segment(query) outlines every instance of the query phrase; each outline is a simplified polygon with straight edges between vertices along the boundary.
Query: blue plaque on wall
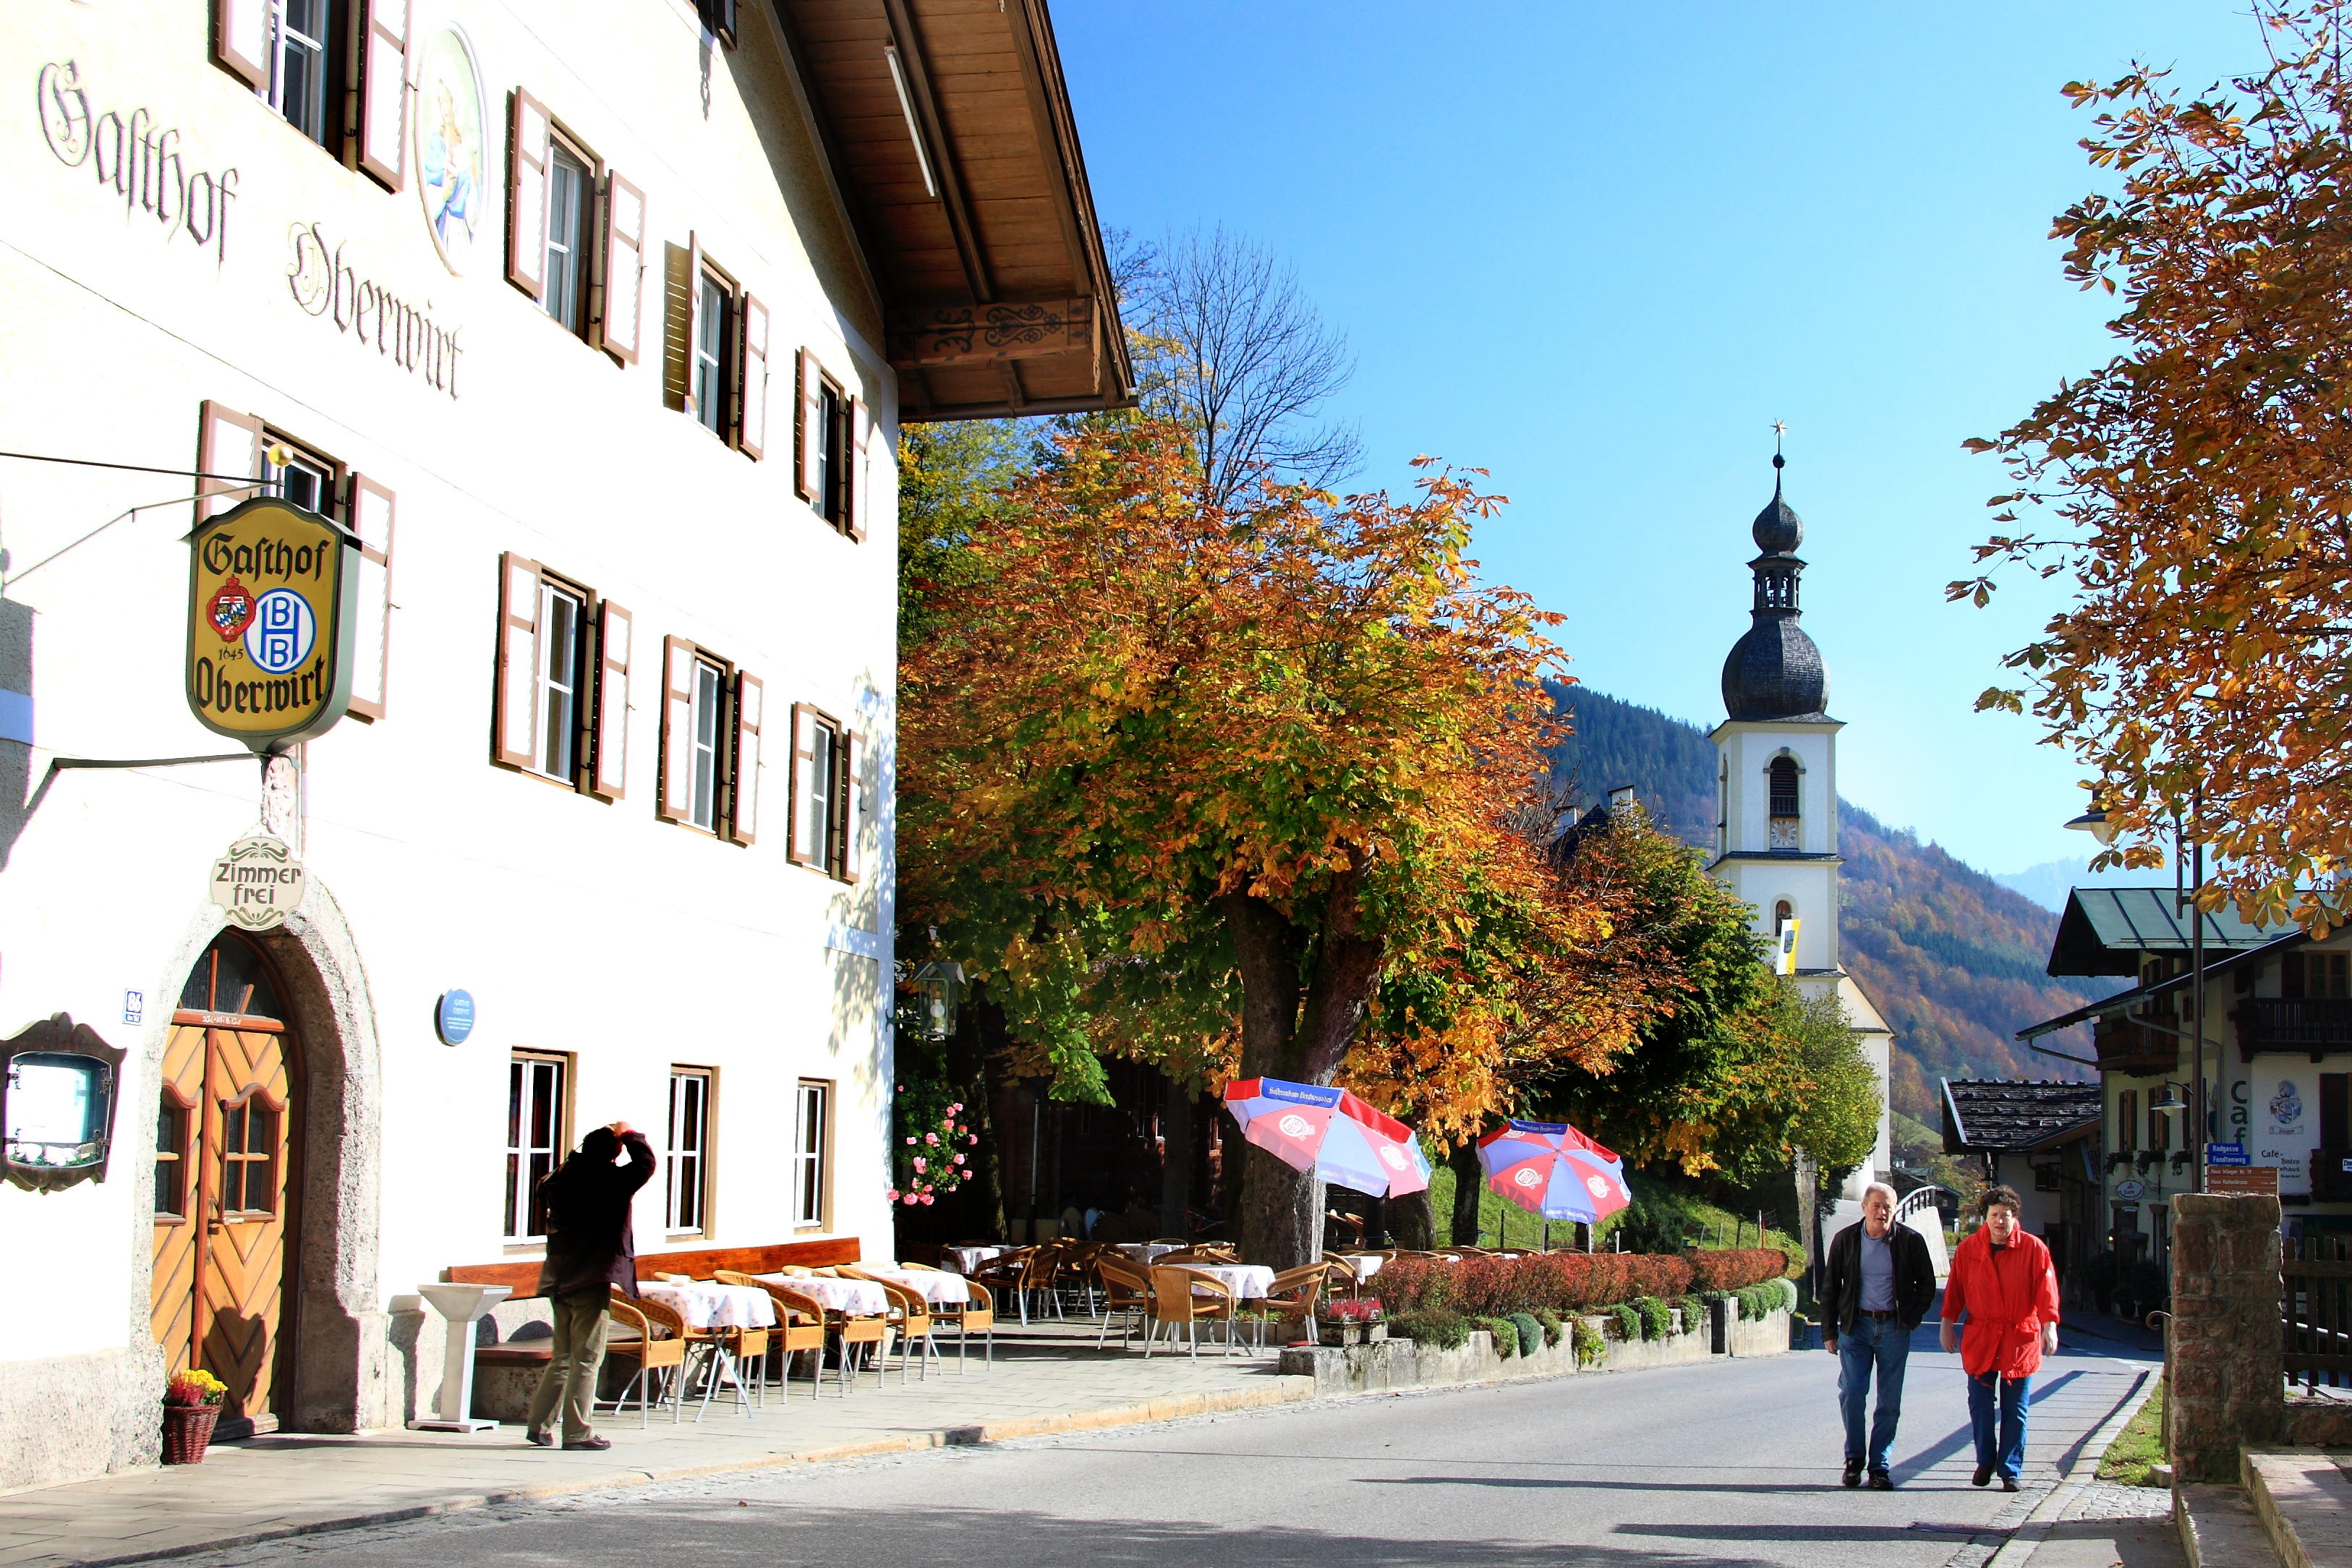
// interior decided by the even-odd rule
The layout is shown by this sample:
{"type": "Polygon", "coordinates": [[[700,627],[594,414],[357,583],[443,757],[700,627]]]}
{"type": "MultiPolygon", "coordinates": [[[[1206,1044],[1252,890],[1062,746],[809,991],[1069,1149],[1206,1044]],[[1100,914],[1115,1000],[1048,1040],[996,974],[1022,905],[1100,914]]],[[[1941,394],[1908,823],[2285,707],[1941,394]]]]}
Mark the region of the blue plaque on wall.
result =
{"type": "Polygon", "coordinates": [[[462,989],[453,989],[443,994],[436,1005],[436,1034],[445,1045],[457,1046],[468,1037],[475,1025],[476,1011],[474,1000],[469,993],[462,989]]]}

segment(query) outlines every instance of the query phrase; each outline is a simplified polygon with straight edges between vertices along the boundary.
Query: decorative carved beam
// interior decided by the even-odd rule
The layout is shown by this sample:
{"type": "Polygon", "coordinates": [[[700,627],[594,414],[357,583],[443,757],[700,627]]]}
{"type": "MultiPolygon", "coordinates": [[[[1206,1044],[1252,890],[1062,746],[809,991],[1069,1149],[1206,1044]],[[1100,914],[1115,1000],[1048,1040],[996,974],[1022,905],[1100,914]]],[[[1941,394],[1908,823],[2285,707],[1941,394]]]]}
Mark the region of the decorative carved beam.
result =
{"type": "Polygon", "coordinates": [[[886,327],[890,363],[898,367],[923,367],[1039,358],[1073,354],[1095,355],[1097,342],[1096,304],[1091,299],[922,307],[891,311],[886,327]]]}

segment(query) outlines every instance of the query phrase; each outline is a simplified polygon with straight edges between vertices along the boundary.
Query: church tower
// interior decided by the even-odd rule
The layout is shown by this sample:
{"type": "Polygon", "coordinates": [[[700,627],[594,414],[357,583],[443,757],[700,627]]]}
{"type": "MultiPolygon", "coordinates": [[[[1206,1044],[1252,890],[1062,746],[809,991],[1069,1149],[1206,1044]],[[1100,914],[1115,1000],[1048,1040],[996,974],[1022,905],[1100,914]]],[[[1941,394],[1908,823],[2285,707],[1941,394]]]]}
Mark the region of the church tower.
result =
{"type": "Polygon", "coordinates": [[[1850,1181],[1848,1197],[1891,1172],[1891,1119],[1887,1105],[1892,1035],[1871,1001],[1841,964],[1838,920],[1839,867],[1835,760],[1840,722],[1826,712],[1827,677],[1820,650],[1801,626],[1801,521],[1782,495],[1783,457],[1775,453],[1775,494],[1753,522],[1752,534],[1760,552],[1749,564],[1755,581],[1750,627],[1733,647],[1723,668],[1722,692],[1727,718],[1710,736],[1718,750],[1718,816],[1712,875],[1751,905],[1758,932],[1777,942],[1787,926],[1796,926],[1793,976],[1807,994],[1837,994],[1877,1076],[1880,1093],[1879,1135],[1874,1156],[1850,1181]]]}

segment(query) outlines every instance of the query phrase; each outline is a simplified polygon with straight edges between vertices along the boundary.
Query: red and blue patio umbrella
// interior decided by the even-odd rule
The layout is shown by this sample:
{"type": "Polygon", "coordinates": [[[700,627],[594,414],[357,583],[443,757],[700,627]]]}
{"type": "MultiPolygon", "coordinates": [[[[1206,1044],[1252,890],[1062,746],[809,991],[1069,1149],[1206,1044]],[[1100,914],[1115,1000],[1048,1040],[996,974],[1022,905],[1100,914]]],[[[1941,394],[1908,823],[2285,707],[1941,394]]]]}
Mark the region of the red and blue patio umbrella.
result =
{"type": "Polygon", "coordinates": [[[1593,1223],[1629,1205],[1631,1199],[1621,1160],[1610,1151],[1568,1124],[1515,1120],[1478,1142],[1479,1160],[1492,1191],[1544,1219],[1593,1223]]]}
{"type": "Polygon", "coordinates": [[[1376,1197],[1409,1194],[1427,1188],[1432,1172],[1412,1129],[1344,1089],[1262,1078],[1229,1082],[1223,1091],[1224,1102],[1248,1140],[1297,1169],[1312,1172],[1321,1180],[1376,1197]]]}

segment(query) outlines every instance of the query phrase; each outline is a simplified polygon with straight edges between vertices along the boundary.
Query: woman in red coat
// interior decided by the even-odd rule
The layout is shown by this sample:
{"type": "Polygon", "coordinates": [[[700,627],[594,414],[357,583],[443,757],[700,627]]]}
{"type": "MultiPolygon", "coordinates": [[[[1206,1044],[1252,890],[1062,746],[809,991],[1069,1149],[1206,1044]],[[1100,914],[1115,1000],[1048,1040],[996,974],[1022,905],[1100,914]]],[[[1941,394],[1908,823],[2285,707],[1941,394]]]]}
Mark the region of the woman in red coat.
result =
{"type": "Polygon", "coordinates": [[[1962,1350],[1978,1462],[1971,1483],[1983,1488],[1997,1471],[2007,1491],[2019,1491],[2025,1444],[2030,1383],[2044,1354],[2056,1352],[2060,1299],[2047,1245],[2018,1225],[2021,1199],[2015,1190],[2004,1185],[1990,1189],[1979,1202],[1985,1223],[1959,1245],[1954,1255],[1942,1306],[1940,1338],[1945,1352],[1962,1350]]]}

